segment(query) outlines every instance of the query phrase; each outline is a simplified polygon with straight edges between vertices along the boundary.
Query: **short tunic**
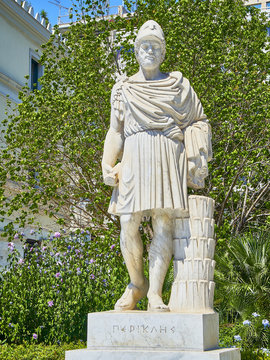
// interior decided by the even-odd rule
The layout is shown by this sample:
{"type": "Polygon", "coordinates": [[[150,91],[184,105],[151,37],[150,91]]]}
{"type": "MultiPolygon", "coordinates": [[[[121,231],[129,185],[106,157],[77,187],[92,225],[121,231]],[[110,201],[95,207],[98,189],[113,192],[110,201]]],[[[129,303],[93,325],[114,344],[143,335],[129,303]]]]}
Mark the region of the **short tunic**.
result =
{"type": "MultiPolygon", "coordinates": [[[[113,114],[121,124],[124,140],[124,148],[118,175],[119,184],[114,188],[108,212],[112,214],[119,215],[140,212],[147,214],[154,209],[162,209],[173,212],[177,216],[188,216],[188,201],[187,197],[188,175],[188,162],[185,143],[185,129],[195,122],[206,122],[202,107],[194,91],[180,72],[168,74],[168,77],[162,80],[142,82],[129,79],[116,84],[112,92],[112,100],[113,114]]],[[[199,148],[195,151],[199,152],[203,149],[208,152],[207,144],[194,144],[199,148]]]]}

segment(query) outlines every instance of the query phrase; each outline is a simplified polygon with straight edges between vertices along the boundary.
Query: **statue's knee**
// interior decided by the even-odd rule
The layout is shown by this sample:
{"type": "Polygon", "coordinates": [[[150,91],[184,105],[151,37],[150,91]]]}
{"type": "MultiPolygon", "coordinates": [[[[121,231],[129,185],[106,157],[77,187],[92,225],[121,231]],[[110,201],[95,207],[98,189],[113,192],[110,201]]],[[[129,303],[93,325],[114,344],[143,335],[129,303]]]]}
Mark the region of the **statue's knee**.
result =
{"type": "Polygon", "coordinates": [[[132,215],[134,214],[129,214],[127,215],[122,215],[120,219],[121,229],[121,233],[134,233],[138,232],[140,222],[137,216],[132,215]]]}
{"type": "Polygon", "coordinates": [[[158,209],[160,210],[153,211],[152,215],[152,219],[153,227],[159,229],[160,229],[161,232],[163,228],[164,229],[171,228],[172,226],[173,219],[171,215],[168,211],[158,209]]]}
{"type": "Polygon", "coordinates": [[[169,238],[157,238],[157,237],[153,239],[151,244],[150,246],[149,253],[162,254],[171,253],[173,248],[173,244],[171,239],[169,238]]]}
{"type": "Polygon", "coordinates": [[[153,222],[154,237],[155,235],[158,237],[165,239],[169,239],[172,237],[173,227],[171,221],[164,221],[164,219],[160,219],[160,222],[159,220],[154,223],[153,222]]]}

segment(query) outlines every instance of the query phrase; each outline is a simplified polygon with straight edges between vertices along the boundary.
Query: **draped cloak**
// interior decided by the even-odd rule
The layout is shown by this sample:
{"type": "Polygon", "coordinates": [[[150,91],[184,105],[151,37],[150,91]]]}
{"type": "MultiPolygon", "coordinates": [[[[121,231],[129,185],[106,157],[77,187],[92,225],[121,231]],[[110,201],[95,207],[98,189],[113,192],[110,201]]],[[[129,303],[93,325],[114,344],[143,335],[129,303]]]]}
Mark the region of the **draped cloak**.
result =
{"type": "Polygon", "coordinates": [[[154,209],[165,209],[172,212],[177,216],[188,216],[187,186],[201,189],[204,185],[204,179],[207,175],[207,163],[211,158],[211,130],[200,102],[194,90],[180,72],[171,72],[165,79],[149,81],[140,81],[127,78],[116,83],[112,91],[111,103],[112,109],[112,117],[111,122],[117,122],[124,140],[123,153],[118,174],[119,184],[114,188],[108,212],[117,215],[139,212],[145,214],[154,209]]]}

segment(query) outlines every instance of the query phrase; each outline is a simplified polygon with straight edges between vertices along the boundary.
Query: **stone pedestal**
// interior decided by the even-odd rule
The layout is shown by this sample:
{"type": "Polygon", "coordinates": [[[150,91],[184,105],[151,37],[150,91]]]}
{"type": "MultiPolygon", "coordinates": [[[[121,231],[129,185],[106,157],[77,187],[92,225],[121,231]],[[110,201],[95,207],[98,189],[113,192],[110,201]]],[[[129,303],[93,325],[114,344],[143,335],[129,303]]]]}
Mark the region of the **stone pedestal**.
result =
{"type": "Polygon", "coordinates": [[[157,313],[142,311],[128,311],[122,312],[111,311],[100,313],[90,313],[88,316],[88,333],[87,340],[88,348],[94,347],[97,348],[118,348],[116,347],[139,349],[137,348],[181,350],[203,350],[216,349],[218,346],[218,316],[216,313],[206,314],[180,314],[167,312],[163,313],[157,313]]]}
{"type": "Polygon", "coordinates": [[[136,360],[140,359],[150,360],[152,359],[159,360],[240,360],[239,349],[218,349],[218,317],[217,313],[199,314],[161,313],[154,313],[142,311],[136,311],[122,312],[111,311],[100,313],[89,313],[88,320],[87,349],[66,351],[66,360],[136,360]]]}

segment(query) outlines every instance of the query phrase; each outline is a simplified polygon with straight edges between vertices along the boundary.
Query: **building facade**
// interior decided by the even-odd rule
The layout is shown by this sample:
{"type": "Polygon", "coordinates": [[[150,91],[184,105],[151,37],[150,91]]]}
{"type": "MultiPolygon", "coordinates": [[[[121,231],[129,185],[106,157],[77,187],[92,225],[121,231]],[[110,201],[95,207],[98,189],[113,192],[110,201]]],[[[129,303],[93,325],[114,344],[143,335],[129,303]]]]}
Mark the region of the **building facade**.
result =
{"type": "MultiPolygon", "coordinates": [[[[14,108],[19,102],[18,93],[26,83],[32,89],[38,87],[38,79],[42,74],[43,69],[39,63],[39,59],[41,55],[41,45],[47,42],[51,34],[51,25],[46,23],[46,21],[40,17],[39,13],[35,13],[32,6],[29,7],[25,1],[17,0],[1,0],[0,3],[0,124],[7,116],[7,94],[14,108]],[[24,77],[28,75],[28,80],[24,77]]],[[[43,214],[37,219],[45,229],[41,231],[30,226],[23,229],[18,229],[18,233],[23,232],[27,241],[32,242],[40,240],[54,225],[50,219],[43,214]]],[[[16,213],[13,217],[0,219],[0,266],[6,265],[8,253],[8,247],[7,240],[1,236],[4,226],[14,219],[16,213]]],[[[15,236],[14,240],[15,246],[23,255],[23,249],[22,244],[15,236]]],[[[9,183],[8,192],[16,192],[16,184],[9,183]]],[[[5,145],[4,138],[0,137],[0,145],[3,149],[5,145]]]]}
{"type": "MultiPolygon", "coordinates": [[[[270,1],[268,0],[247,0],[246,2],[245,0],[245,5],[250,6],[252,6],[260,10],[265,13],[268,17],[269,21],[270,19],[270,1]]],[[[267,28],[268,36],[270,36],[270,27],[267,28]]]]}
{"type": "Polygon", "coordinates": [[[249,1],[245,1],[245,5],[248,5],[253,6],[257,8],[262,10],[263,11],[270,12],[270,1],[266,0],[247,0],[249,1]]]}

